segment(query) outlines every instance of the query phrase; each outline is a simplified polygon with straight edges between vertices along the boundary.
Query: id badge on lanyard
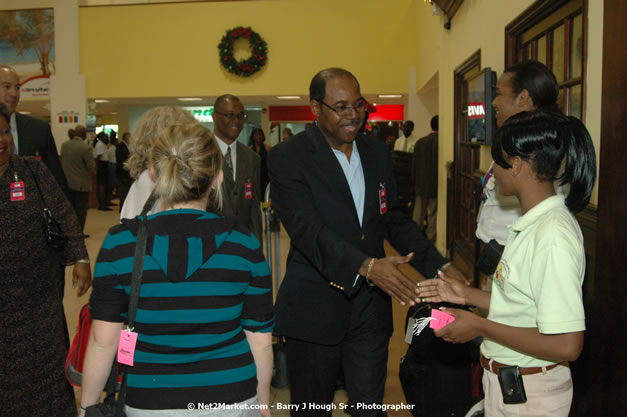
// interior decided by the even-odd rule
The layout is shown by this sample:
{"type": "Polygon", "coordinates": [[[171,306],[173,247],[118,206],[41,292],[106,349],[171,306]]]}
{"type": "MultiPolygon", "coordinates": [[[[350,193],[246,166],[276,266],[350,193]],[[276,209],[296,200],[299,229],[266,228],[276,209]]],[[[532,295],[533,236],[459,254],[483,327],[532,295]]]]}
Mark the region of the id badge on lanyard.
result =
{"type": "Polygon", "coordinates": [[[249,178],[249,180],[245,183],[245,191],[244,196],[245,194],[245,199],[249,200],[253,198],[253,188],[252,183],[249,178]]]}
{"type": "Polygon", "coordinates": [[[25,198],[25,189],[23,181],[19,181],[17,173],[14,173],[14,177],[15,181],[10,183],[10,202],[23,201],[25,198]]]}
{"type": "Polygon", "coordinates": [[[382,181],[379,185],[380,186],[379,193],[379,200],[380,214],[384,214],[386,213],[388,208],[387,203],[387,193],[385,185],[382,181]]]}

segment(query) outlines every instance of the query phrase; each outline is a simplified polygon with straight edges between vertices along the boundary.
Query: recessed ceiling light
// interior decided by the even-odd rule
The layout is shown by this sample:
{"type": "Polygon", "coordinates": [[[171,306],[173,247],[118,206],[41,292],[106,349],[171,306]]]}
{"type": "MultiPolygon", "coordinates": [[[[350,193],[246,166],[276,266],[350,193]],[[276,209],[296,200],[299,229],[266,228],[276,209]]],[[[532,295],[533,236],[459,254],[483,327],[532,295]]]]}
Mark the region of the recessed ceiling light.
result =
{"type": "Polygon", "coordinates": [[[204,100],[202,98],[192,97],[188,97],[186,98],[177,98],[177,100],[187,102],[196,101],[200,101],[204,100]]]}
{"type": "Polygon", "coordinates": [[[377,96],[380,98],[402,98],[402,95],[398,94],[381,94],[377,96]]]}
{"type": "Polygon", "coordinates": [[[96,103],[108,103],[109,101],[110,100],[102,99],[98,99],[94,100],[95,102],[96,103]]]}
{"type": "Polygon", "coordinates": [[[21,111],[18,113],[25,114],[31,114],[31,112],[21,111]]]}
{"type": "Polygon", "coordinates": [[[110,112],[111,115],[117,115],[117,112],[110,112]]]}
{"type": "Polygon", "coordinates": [[[300,99],[302,97],[300,96],[290,95],[287,95],[283,96],[276,96],[277,99],[286,100],[300,99]]]}

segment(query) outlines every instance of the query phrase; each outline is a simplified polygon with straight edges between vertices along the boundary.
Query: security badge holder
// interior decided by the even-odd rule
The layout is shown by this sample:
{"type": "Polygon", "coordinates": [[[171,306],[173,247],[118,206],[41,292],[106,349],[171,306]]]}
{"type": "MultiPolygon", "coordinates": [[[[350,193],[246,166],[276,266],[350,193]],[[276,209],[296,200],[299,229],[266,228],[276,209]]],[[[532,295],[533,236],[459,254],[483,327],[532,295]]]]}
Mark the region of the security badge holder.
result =
{"type": "Polygon", "coordinates": [[[25,198],[24,182],[18,180],[18,175],[16,171],[14,174],[14,180],[16,181],[10,183],[10,201],[13,202],[19,201],[23,201],[25,198]]]}
{"type": "Polygon", "coordinates": [[[250,179],[249,178],[245,184],[245,188],[244,193],[245,199],[249,200],[253,198],[253,188],[252,183],[250,179]]]}

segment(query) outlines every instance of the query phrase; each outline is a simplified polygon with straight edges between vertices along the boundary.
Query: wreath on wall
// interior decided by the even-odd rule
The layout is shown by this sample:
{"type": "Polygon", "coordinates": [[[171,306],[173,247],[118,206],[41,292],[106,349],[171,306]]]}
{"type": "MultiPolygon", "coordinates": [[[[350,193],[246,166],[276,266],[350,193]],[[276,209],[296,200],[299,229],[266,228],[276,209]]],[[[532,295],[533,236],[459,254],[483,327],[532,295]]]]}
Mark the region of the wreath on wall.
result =
{"type": "Polygon", "coordinates": [[[263,38],[249,27],[239,27],[227,30],[218,46],[221,65],[228,71],[239,76],[248,77],[256,73],[263,67],[267,60],[267,44],[263,38]],[[234,42],[241,38],[249,40],[252,55],[244,60],[238,60],[234,58],[233,49],[234,42]]]}

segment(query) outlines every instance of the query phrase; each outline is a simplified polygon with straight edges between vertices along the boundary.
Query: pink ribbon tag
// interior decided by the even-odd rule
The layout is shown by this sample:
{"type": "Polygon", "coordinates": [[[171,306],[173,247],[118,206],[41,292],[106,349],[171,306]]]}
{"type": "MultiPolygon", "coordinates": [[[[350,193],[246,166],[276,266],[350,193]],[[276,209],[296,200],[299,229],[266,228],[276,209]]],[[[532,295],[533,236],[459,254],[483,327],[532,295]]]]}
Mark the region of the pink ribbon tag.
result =
{"type": "Polygon", "coordinates": [[[449,324],[455,320],[454,316],[450,314],[437,309],[432,309],[432,316],[433,320],[431,320],[429,324],[430,328],[435,329],[439,329],[449,324]]]}
{"type": "Polygon", "coordinates": [[[120,333],[119,345],[118,346],[117,359],[118,363],[124,364],[130,366],[134,365],[133,359],[138,335],[136,332],[129,331],[123,329],[120,333]]]}

